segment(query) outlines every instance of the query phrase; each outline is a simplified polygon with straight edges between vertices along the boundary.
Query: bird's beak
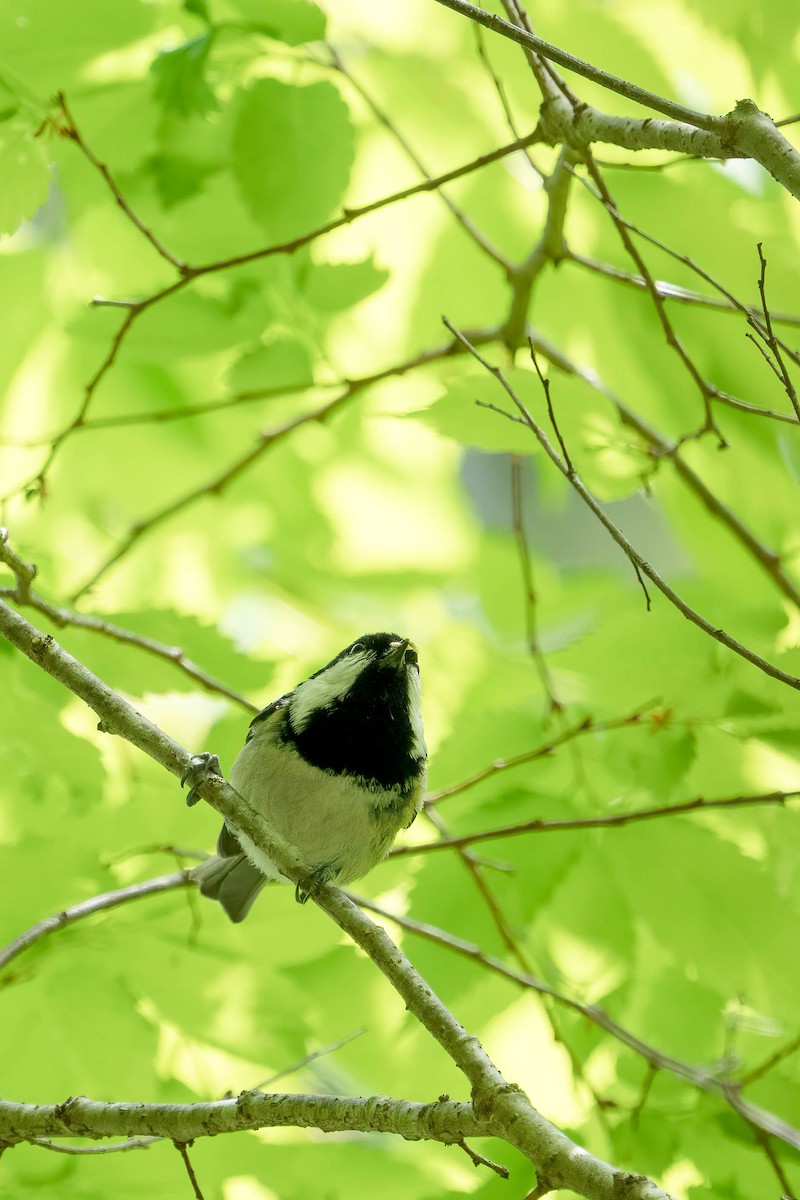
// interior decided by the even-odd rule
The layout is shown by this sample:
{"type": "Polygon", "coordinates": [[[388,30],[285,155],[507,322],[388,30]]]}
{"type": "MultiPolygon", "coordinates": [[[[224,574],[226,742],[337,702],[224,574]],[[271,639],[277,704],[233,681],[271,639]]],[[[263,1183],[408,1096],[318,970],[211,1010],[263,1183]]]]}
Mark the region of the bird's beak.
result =
{"type": "Polygon", "coordinates": [[[405,639],[392,646],[388,652],[381,661],[381,665],[398,669],[404,665],[406,652],[410,645],[409,639],[405,639]]]}

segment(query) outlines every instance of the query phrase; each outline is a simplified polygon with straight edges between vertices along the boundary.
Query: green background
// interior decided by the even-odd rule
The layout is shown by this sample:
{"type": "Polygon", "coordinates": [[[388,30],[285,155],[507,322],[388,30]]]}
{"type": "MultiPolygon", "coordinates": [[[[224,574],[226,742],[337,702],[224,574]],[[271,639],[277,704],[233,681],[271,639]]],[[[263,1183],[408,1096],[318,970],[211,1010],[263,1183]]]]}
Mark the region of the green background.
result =
{"type": "MultiPolygon", "coordinates": [[[[520,154],[469,174],[445,190],[489,244],[489,252],[433,193],[392,204],[297,249],[207,273],[140,314],[108,363],[126,309],[89,306],[93,298],[139,302],[181,278],[126,215],[51,98],[63,90],[77,130],[143,224],[174,257],[197,268],[287,241],[422,179],[402,140],[434,175],[513,140],[471,24],[432,2],[79,1],[3,0],[0,72],[0,243],[3,519],[17,553],[37,564],[40,594],[125,628],[174,647],[258,707],[292,686],[363,631],[394,628],[419,646],[432,791],[452,787],[493,762],[534,750],[591,719],[596,728],[442,802],[438,812],[452,834],[529,821],[610,815],[685,801],[800,789],[798,696],[690,625],[651,585],[652,611],[627,560],[523,428],[474,403],[506,404],[501,387],[468,355],[423,359],[451,342],[441,315],[464,330],[493,330],[506,320],[512,295],[503,262],[522,262],[540,237],[548,206],[540,176],[520,154]],[[42,475],[50,444],[81,412],[86,386],[104,362],[110,366],[42,475]],[[87,592],[84,587],[134,531],[133,545],[87,592]],[[345,395],[346,384],[411,364],[407,369],[345,395]],[[524,542],[536,601],[526,604],[524,542]]],[[[800,1063],[790,1052],[763,1074],[756,1070],[798,1035],[800,827],[793,803],[659,819],[636,826],[529,834],[476,847],[494,910],[452,850],[382,864],[358,887],[388,909],[448,931],[519,969],[521,962],[565,998],[600,1006],[643,1042],[718,1079],[744,1083],[746,1099],[800,1125],[800,1063]]],[[[242,1091],[363,1027],[361,1036],[276,1084],[276,1088],[434,1100],[442,1092],[466,1099],[465,1082],[371,966],[313,906],[272,888],[241,928],[189,892],[174,892],[90,919],[43,942],[9,967],[0,996],[3,1096],[48,1104],[78,1093],[100,1100],[189,1101],[242,1091]]],[[[731,513],[777,556],[793,590],[798,588],[800,435],[783,388],[750,340],[742,314],[671,302],[667,311],[698,370],[721,390],[787,421],[713,404],[719,432],[688,441],[681,453],[729,516],[705,508],[665,457],[620,419],[614,396],[669,441],[696,433],[704,420],[700,394],[665,338],[649,294],[568,259],[538,276],[529,311],[532,329],[585,375],[549,369],[554,413],[577,470],[635,546],[699,613],[790,674],[800,674],[800,606],[731,531],[731,513]]],[[[774,1198],[800,1177],[798,1153],[777,1141],[765,1146],[724,1101],[668,1073],[567,1007],[548,1004],[481,964],[388,925],[435,990],[545,1115],[598,1156],[657,1178],[675,1197],[774,1198]]],[[[106,890],[173,869],[171,846],[210,850],[219,821],[206,806],[186,810],[175,781],[129,746],[98,732],[87,708],[0,643],[0,938],[4,944],[43,917],[106,890]]],[[[778,118],[798,111],[794,5],[546,1],[530,11],[539,34],[608,70],[707,112],[724,112],[745,95],[778,118]]],[[[717,164],[596,147],[606,180],[624,217],[700,266],[744,302],[756,303],[761,241],[772,311],[798,310],[798,205],[752,162],[717,164]]],[[[504,1145],[481,1147],[512,1170],[506,1184],[451,1147],[283,1130],[199,1141],[190,1153],[206,1200],[326,1197],[523,1197],[534,1184],[532,1167],[504,1145]]],[[[67,649],[190,749],[214,749],[227,772],[245,736],[249,711],[162,659],[85,630],[55,632],[67,649]]],[[[189,1195],[181,1160],[168,1143],[137,1153],[77,1159],[22,1145],[2,1155],[0,1197],[54,1199],[189,1195]]],[[[571,182],[564,233],[571,252],[636,274],[608,214],[578,179],[571,182]]],[[[538,95],[519,48],[487,34],[482,43],[522,133],[536,126],[538,95]]],[[[545,401],[524,346],[515,359],[496,337],[483,350],[547,429],[545,401]]],[[[654,277],[716,296],[686,265],[639,241],[654,277]]],[[[620,115],[649,115],[595,86],[571,80],[581,98],[620,115]]],[[[549,174],[558,151],[539,144],[529,154],[549,174]]],[[[422,817],[406,837],[415,844],[437,836],[422,817]]],[[[795,346],[798,322],[775,328],[795,346]]]]}

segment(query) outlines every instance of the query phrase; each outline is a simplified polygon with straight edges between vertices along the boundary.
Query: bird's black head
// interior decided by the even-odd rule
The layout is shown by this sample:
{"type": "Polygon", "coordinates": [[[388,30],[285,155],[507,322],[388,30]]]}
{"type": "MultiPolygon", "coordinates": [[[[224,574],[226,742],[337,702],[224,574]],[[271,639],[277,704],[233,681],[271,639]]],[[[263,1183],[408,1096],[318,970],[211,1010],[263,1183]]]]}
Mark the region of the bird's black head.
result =
{"type": "Polygon", "coordinates": [[[384,788],[398,787],[404,793],[411,790],[424,768],[426,753],[420,710],[420,678],[416,650],[408,640],[387,632],[361,636],[290,694],[285,735],[310,764],[337,774],[348,774],[384,788]]]}

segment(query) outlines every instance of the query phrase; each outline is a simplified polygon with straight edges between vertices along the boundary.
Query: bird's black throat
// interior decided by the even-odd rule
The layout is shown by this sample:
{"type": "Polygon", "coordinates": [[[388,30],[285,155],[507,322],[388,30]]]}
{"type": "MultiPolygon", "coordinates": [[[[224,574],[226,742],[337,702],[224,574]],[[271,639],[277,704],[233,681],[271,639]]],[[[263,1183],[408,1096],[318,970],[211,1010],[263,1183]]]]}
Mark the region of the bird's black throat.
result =
{"type": "Polygon", "coordinates": [[[424,760],[414,754],[414,735],[409,714],[407,671],[415,667],[391,668],[376,664],[364,670],[344,697],[312,713],[301,730],[295,730],[287,716],[283,738],[294,745],[303,758],[312,765],[324,770],[360,778],[383,788],[399,788],[402,794],[410,793],[424,766],[424,760]]]}

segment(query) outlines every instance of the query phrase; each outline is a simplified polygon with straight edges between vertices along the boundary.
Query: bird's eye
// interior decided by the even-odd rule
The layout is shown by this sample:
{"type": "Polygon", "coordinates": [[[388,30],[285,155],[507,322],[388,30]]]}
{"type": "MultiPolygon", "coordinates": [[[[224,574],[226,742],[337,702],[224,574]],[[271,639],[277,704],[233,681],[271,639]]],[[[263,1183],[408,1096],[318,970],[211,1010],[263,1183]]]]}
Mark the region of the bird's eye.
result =
{"type": "Polygon", "coordinates": [[[349,652],[351,655],[359,652],[365,649],[364,643],[358,642],[351,647],[349,652]]]}

